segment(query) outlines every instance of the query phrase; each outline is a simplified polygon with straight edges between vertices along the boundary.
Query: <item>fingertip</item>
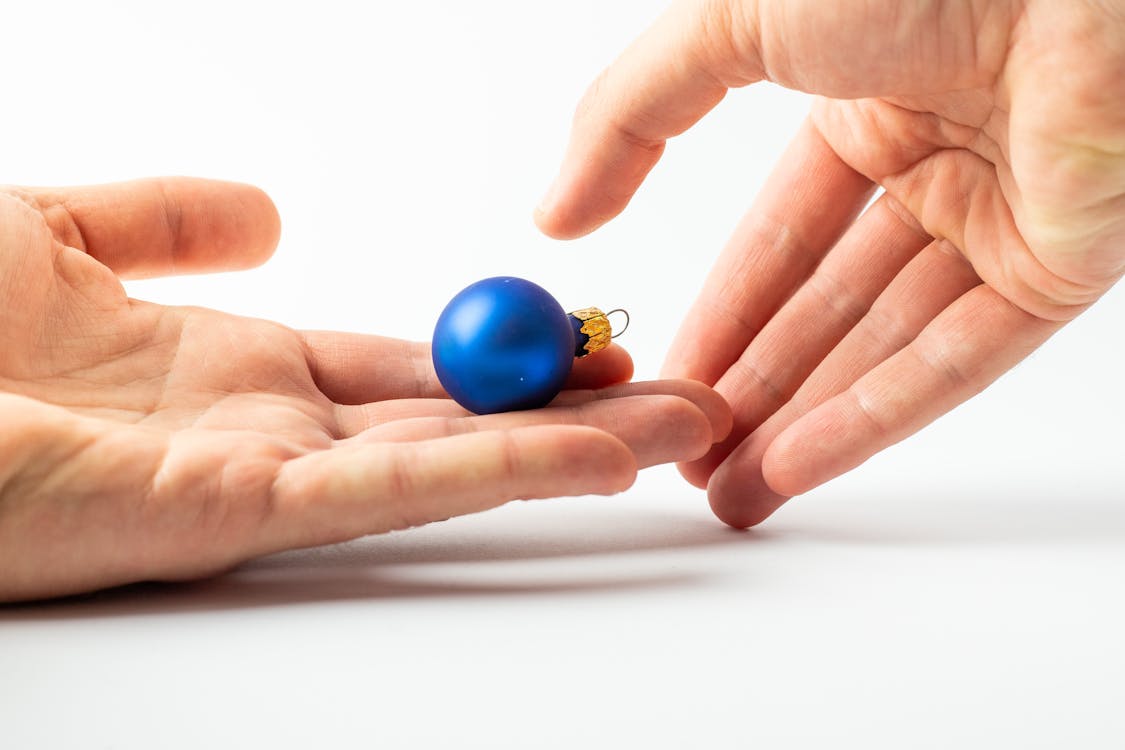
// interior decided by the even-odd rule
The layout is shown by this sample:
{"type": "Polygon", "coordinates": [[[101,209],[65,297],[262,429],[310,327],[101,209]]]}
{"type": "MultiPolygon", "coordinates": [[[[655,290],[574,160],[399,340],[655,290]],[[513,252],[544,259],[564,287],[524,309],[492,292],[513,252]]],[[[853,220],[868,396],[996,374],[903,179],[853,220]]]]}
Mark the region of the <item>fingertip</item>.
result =
{"type": "Polygon", "coordinates": [[[608,481],[604,490],[598,493],[604,496],[609,496],[622,493],[630,489],[634,484],[637,478],[639,471],[635,458],[631,462],[627,463],[621,461],[616,464],[616,472],[610,481],[608,481]]]}
{"type": "Polygon", "coordinates": [[[732,434],[734,426],[734,418],[732,408],[724,397],[712,389],[714,395],[711,414],[713,427],[713,442],[717,444],[725,440],[732,434]]]}
{"type": "Polygon", "coordinates": [[[549,237],[560,240],[574,240],[589,234],[619,215],[627,206],[663,153],[666,145],[664,140],[646,140],[623,131],[593,114],[576,118],[571,140],[559,174],[533,213],[533,218],[538,228],[549,237]]]}
{"type": "Polygon", "coordinates": [[[691,484],[701,489],[706,489],[713,475],[717,469],[738,446],[741,441],[735,437],[721,441],[717,441],[703,457],[690,462],[685,462],[679,466],[681,475],[691,484]]]}
{"type": "Polygon", "coordinates": [[[708,500],[712,511],[718,519],[730,527],[738,529],[746,529],[757,525],[762,522],[773,512],[773,508],[764,509],[749,503],[733,501],[727,490],[715,490],[709,482],[708,489],[708,500]]]}
{"type": "Polygon", "coordinates": [[[665,396],[662,408],[666,409],[666,420],[671,439],[668,453],[650,465],[672,461],[693,461],[705,455],[712,448],[714,430],[711,416],[698,402],[678,396],[665,396]]]}
{"type": "Polygon", "coordinates": [[[572,371],[565,385],[565,389],[599,389],[631,381],[634,371],[634,363],[628,351],[619,345],[611,343],[608,347],[589,356],[576,360],[572,371]]]}
{"type": "Polygon", "coordinates": [[[788,496],[775,492],[765,481],[759,463],[743,451],[736,451],[721,464],[711,476],[707,486],[709,504],[717,517],[726,524],[741,529],[752,527],[762,522],[788,500],[788,496]]]}
{"type": "Polygon", "coordinates": [[[596,427],[585,425],[533,425],[516,428],[510,436],[524,448],[526,455],[536,457],[537,473],[550,479],[546,496],[591,494],[612,495],[629,488],[635,480],[638,469],[638,462],[633,452],[625,442],[610,433],[596,427]],[[567,477],[564,487],[556,484],[555,477],[567,477]]]}
{"type": "Polygon", "coordinates": [[[729,436],[733,428],[733,416],[731,408],[725,398],[713,389],[698,381],[681,379],[673,381],[679,385],[683,392],[684,397],[694,402],[707,418],[710,426],[710,444],[720,443],[729,436]]]}
{"type": "Polygon", "coordinates": [[[792,431],[787,430],[772,441],[763,454],[761,469],[764,483],[772,490],[782,495],[793,496],[803,494],[814,487],[818,483],[809,481],[808,473],[801,464],[796,443],[792,431]]]}
{"type": "Polygon", "coordinates": [[[571,216],[569,220],[559,209],[560,195],[563,191],[562,186],[563,177],[561,173],[553,181],[533,212],[533,219],[538,229],[549,237],[559,240],[570,240],[575,239],[587,233],[580,230],[571,216]]]}
{"type": "Polygon", "coordinates": [[[743,506],[733,506],[721,500],[715,500],[709,489],[708,498],[712,511],[721,522],[735,529],[748,529],[763,521],[765,516],[753,513],[749,507],[743,506]]]}
{"type": "Polygon", "coordinates": [[[698,489],[706,490],[711,472],[705,469],[702,462],[706,459],[680,462],[676,465],[678,471],[687,482],[698,489]]]}
{"type": "Polygon", "coordinates": [[[563,241],[568,241],[578,239],[590,233],[599,227],[604,222],[598,222],[591,224],[576,217],[567,215],[553,206],[546,206],[542,204],[533,211],[533,220],[539,230],[550,238],[563,241]]]}
{"type": "Polygon", "coordinates": [[[587,489],[588,493],[608,496],[620,493],[630,488],[635,482],[639,469],[638,461],[632,450],[621,440],[607,432],[591,427],[578,426],[571,428],[577,440],[575,447],[577,452],[573,460],[575,470],[592,480],[591,486],[587,489]]]}
{"type": "MultiPolygon", "coordinates": [[[[631,407],[618,412],[601,428],[621,439],[630,447],[638,470],[661,464],[692,460],[704,454],[710,448],[712,431],[710,421],[702,409],[690,399],[673,394],[653,394],[622,399],[620,403],[631,407]],[[642,404],[643,410],[636,409],[642,404]]],[[[598,407],[607,406],[612,402],[603,401],[596,402],[598,407]]]]}
{"type": "Polygon", "coordinates": [[[281,219],[277,208],[271,197],[262,189],[256,186],[244,183],[228,183],[229,198],[241,217],[244,233],[241,239],[244,244],[229,256],[236,264],[231,270],[252,268],[262,265],[272,257],[279,245],[281,234],[281,219]]]}

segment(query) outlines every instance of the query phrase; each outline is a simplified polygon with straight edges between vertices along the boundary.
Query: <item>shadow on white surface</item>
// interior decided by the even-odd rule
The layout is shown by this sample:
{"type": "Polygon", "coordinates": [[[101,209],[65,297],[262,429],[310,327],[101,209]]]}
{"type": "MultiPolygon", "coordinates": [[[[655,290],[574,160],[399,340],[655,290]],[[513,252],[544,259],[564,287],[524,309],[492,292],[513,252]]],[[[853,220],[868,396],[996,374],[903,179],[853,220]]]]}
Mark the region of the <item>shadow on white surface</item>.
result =
{"type": "Polygon", "coordinates": [[[60,600],[0,607],[0,620],[42,620],[163,614],[361,600],[548,595],[666,589],[698,583],[699,572],[669,569],[669,564],[651,560],[638,564],[628,560],[629,555],[720,545],[743,544],[768,537],[768,532],[733,530],[711,520],[657,512],[634,512],[548,513],[549,526],[514,507],[515,513],[494,512],[389,535],[369,537],[343,544],[287,552],[252,561],[224,575],[207,580],[185,583],[142,583],[60,600]]]}
{"type": "Polygon", "coordinates": [[[609,505],[597,500],[522,504],[401,533],[370,537],[339,545],[287,552],[252,561],[222,576],[193,583],[144,583],[51,602],[0,607],[0,620],[41,621],[223,611],[318,604],[439,600],[632,595],[664,591],[696,592],[716,586],[753,587],[781,563],[818,566],[838,558],[842,550],[901,550],[921,554],[941,548],[1009,549],[1023,547],[1117,550],[1125,541],[1125,498],[1121,489],[1053,493],[1047,489],[1016,494],[983,491],[960,494],[921,491],[908,497],[892,492],[850,498],[842,493],[816,493],[787,507],[758,530],[740,531],[724,527],[699,506],[644,506],[637,501],[609,505]]]}
{"type": "Polygon", "coordinates": [[[944,488],[941,492],[922,490],[908,495],[888,494],[849,501],[846,497],[825,495],[796,499],[779,514],[778,531],[783,530],[786,541],[869,547],[892,546],[990,546],[1116,543],[1125,543],[1125,486],[1069,490],[1048,485],[1038,489],[987,488],[956,493],[944,488]]]}

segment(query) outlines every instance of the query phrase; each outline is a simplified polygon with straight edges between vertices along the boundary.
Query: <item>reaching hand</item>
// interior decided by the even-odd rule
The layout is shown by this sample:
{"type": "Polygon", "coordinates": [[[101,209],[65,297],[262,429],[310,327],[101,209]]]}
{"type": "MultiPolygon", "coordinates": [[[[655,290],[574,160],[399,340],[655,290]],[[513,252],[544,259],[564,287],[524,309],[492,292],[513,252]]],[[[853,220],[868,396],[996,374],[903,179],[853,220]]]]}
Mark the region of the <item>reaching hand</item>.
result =
{"type": "Polygon", "coordinates": [[[736,527],[759,523],[786,500],[860,464],[873,454],[914,432],[984,388],[1105,293],[1125,272],[1125,3],[1120,0],[975,0],[917,3],[894,0],[703,0],[678,4],[606,71],[579,106],[568,153],[558,179],[536,214],[541,229],[556,237],[574,237],[590,231],[620,212],[658,159],[668,138],[685,130],[722,99],[727,89],[765,79],[819,95],[810,116],[721,256],[670,352],[665,373],[714,385],[733,407],[736,427],[727,441],[681,471],[694,483],[707,486],[715,513],[736,527]],[[861,216],[875,185],[886,190],[861,216]]]}
{"type": "MultiPolygon", "coordinates": [[[[197,578],[271,551],[333,542],[477,511],[517,498],[620,491],[632,482],[637,466],[701,456],[730,429],[730,416],[722,400],[698,383],[640,383],[566,392],[547,410],[473,417],[445,397],[432,370],[428,346],[363,335],[294,331],[277,324],[193,308],[169,308],[128,299],[117,277],[244,267],[266,260],[278,240],[279,222],[271,201],[254,187],[179,178],[65,190],[0,189],[0,601],[59,595],[139,580],[197,578]]],[[[569,386],[588,389],[619,383],[631,375],[631,360],[620,348],[611,347],[577,365],[569,386]]]]}

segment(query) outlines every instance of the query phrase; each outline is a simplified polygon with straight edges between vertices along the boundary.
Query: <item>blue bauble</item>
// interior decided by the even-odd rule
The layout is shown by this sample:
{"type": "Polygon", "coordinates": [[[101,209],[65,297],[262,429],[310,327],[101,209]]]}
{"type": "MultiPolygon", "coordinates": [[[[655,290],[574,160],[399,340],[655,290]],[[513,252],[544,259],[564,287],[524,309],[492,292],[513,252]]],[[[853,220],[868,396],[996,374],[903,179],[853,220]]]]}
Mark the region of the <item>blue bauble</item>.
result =
{"type": "Polygon", "coordinates": [[[479,414],[538,408],[547,404],[559,393],[570,372],[574,360],[575,338],[569,318],[557,301],[545,290],[532,282],[514,277],[493,277],[474,283],[457,294],[444,309],[435,327],[432,344],[433,362],[440,382],[453,399],[470,411],[479,414]]]}

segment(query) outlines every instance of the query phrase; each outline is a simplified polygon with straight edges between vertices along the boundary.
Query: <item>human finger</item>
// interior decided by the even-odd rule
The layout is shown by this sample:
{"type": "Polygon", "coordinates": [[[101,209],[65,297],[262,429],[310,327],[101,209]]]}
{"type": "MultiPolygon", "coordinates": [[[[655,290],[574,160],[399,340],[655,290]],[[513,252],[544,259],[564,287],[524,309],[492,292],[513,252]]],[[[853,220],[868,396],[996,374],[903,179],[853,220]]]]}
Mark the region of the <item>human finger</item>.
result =
{"type": "Polygon", "coordinates": [[[675,4],[599,77],[584,97],[575,115],[570,142],[560,172],[535,214],[539,227],[551,237],[572,238],[588,233],[620,212],[660,157],[668,139],[688,129],[720,101],[728,89],[766,79],[803,91],[846,99],[894,94],[902,95],[973,88],[993,81],[1003,62],[1013,13],[1005,4],[980,14],[971,3],[912,6],[908,13],[895,1],[845,2],[828,14],[820,0],[688,0],[675,4]]]}
{"type": "Polygon", "coordinates": [[[714,266],[674,340],[662,374],[666,377],[696,379],[712,386],[726,372],[789,297],[804,282],[861,211],[875,186],[842,161],[807,120],[780,160],[752,208],[747,213],[714,266]]]}
{"type": "MultiPolygon", "coordinates": [[[[430,344],[364,334],[327,331],[301,331],[309,368],[317,387],[330,399],[339,404],[351,405],[366,404],[393,399],[423,399],[448,398],[434,371],[430,344]]],[[[576,360],[564,388],[598,388],[626,381],[633,375],[632,358],[622,346],[612,344],[595,354],[576,360]]]]}
{"type": "Polygon", "coordinates": [[[568,406],[586,403],[595,399],[608,400],[631,396],[660,395],[672,395],[691,401],[708,417],[715,440],[721,440],[729,434],[732,422],[729,406],[723,398],[711,388],[697,381],[678,379],[657,380],[623,383],[595,390],[565,390],[552,402],[551,406],[568,406]]]}
{"type": "MultiPolygon", "coordinates": [[[[731,426],[730,410],[725,401],[710,388],[694,381],[646,381],[620,384],[599,389],[566,390],[561,393],[547,409],[491,415],[497,419],[528,419],[542,411],[554,415],[546,421],[581,422],[569,414],[601,404],[608,404],[605,414],[613,413],[614,403],[623,399],[643,397],[674,397],[679,401],[690,405],[705,417],[712,440],[720,440],[728,434],[731,426]]],[[[340,406],[335,410],[339,436],[344,439],[363,434],[406,420],[427,420],[452,421],[474,416],[449,399],[392,399],[368,404],[340,406]]],[[[640,422],[646,421],[642,412],[635,415],[640,422]]]]}
{"type": "Polygon", "coordinates": [[[815,368],[867,313],[875,301],[907,263],[923,249],[930,239],[892,196],[884,194],[863,214],[826,256],[813,273],[769,320],[717,382],[716,390],[729,401],[736,425],[727,440],[715,446],[703,459],[680,467],[686,479],[704,488],[712,472],[744,439],[790,399],[815,368]]]}
{"type": "Polygon", "coordinates": [[[274,252],[280,236],[280,220],[274,204],[261,189],[245,184],[175,176],[101,185],[59,188],[19,188],[14,191],[41,211],[58,241],[86,252],[124,278],[139,278],[173,274],[244,269],[261,264],[274,252]]]}
{"type": "Polygon", "coordinates": [[[682,3],[673,6],[611,65],[586,92],[574,116],[570,140],[560,172],[535,211],[536,224],[547,235],[565,240],[586,234],[620,213],[662,154],[666,140],[690,127],[723,98],[731,82],[721,80],[700,61],[696,48],[703,43],[703,18],[696,9],[682,3]]]}
{"type": "Polygon", "coordinates": [[[570,374],[564,385],[564,390],[583,389],[602,389],[619,384],[627,383],[634,375],[634,363],[627,350],[619,344],[612,343],[593,354],[575,360],[570,374]]]}
{"type": "Polygon", "coordinates": [[[745,438],[714,471],[707,485],[710,504],[717,516],[730,525],[742,528],[760,523],[789,498],[767,485],[762,472],[762,459],[771,442],[796,420],[834,396],[844,391],[867,373],[908,345],[943,311],[980,282],[968,261],[946,241],[936,239],[910,261],[879,296],[864,317],[818,365],[788,402],[745,438]]]}
{"type": "Polygon", "coordinates": [[[983,284],[969,291],[934,320],[911,344],[857,381],[851,387],[800,418],[772,442],[763,459],[763,472],[768,486],[783,494],[795,496],[855,467],[879,451],[907,437],[982,390],[1046,341],[1064,323],[1036,318],[983,284]]]}
{"type": "Polygon", "coordinates": [[[568,424],[595,427],[615,436],[632,449],[640,468],[667,462],[689,460],[703,455],[712,445],[714,438],[710,422],[702,410],[686,399],[668,395],[650,395],[590,401],[582,405],[460,418],[434,417],[390,422],[360,434],[356,439],[365,442],[397,442],[419,440],[497,429],[510,429],[533,425],[568,424]]]}
{"type": "Polygon", "coordinates": [[[338,542],[363,535],[398,530],[502,505],[512,500],[591,494],[613,494],[628,488],[636,476],[636,460],[626,445],[607,433],[585,426],[553,425],[489,431],[416,442],[353,444],[315,453],[285,462],[272,485],[270,509],[254,554],[296,547],[338,542]]]}

